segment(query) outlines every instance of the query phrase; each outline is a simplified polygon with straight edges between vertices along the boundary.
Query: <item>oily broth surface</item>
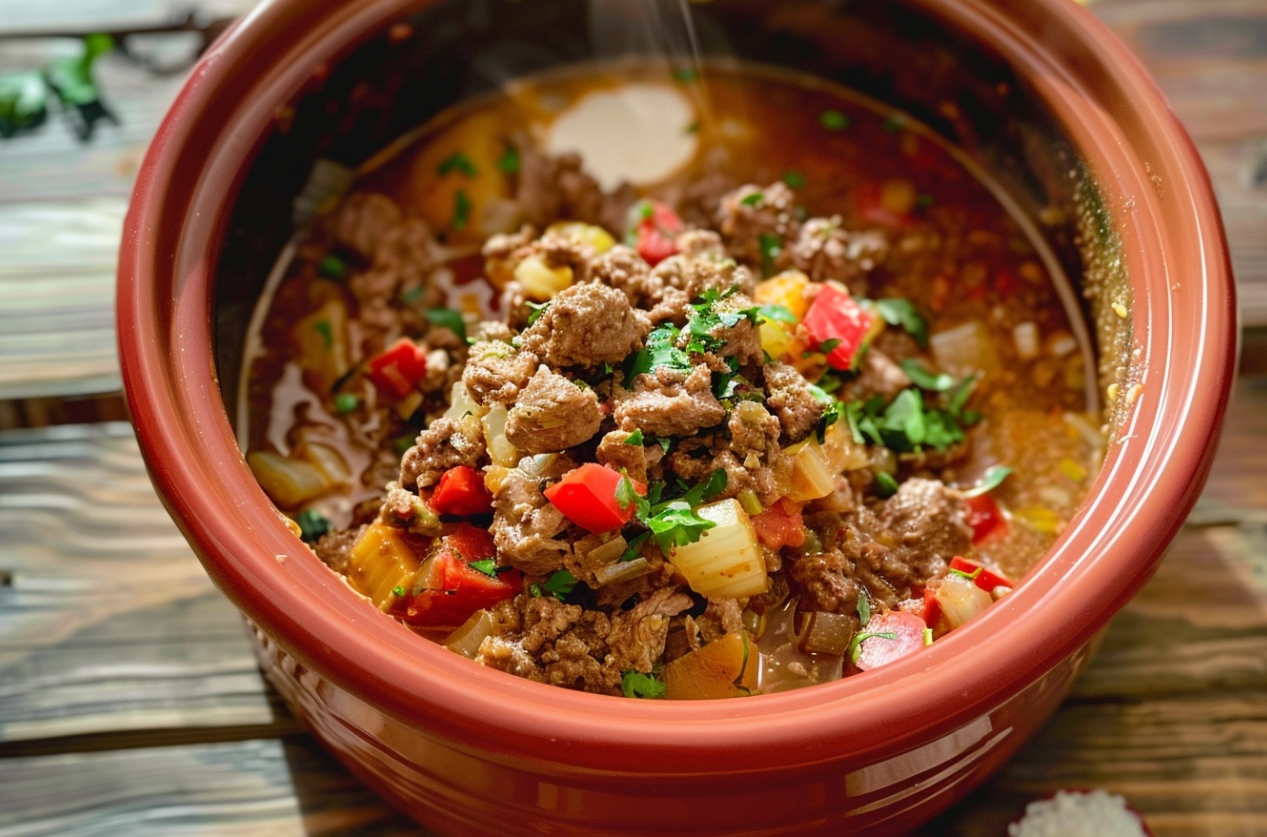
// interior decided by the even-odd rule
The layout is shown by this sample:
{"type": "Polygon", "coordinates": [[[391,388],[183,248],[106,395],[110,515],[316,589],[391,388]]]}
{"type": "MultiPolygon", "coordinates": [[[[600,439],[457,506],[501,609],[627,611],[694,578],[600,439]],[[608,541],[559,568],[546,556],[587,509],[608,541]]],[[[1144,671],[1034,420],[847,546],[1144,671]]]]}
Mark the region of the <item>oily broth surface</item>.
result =
{"type": "MultiPolygon", "coordinates": [[[[497,208],[509,197],[509,180],[497,174],[510,138],[520,136],[546,146],[552,122],[586,96],[632,83],[666,86],[686,97],[696,117],[675,128],[695,139],[695,153],[684,166],[657,181],[635,184],[639,193],[678,203],[702,180],[721,177],[732,187],[785,181],[811,217],[837,215],[845,229],[890,228],[901,235],[887,262],[870,276],[870,296],[913,299],[940,333],[975,320],[997,334],[998,363],[982,381],[976,397],[983,419],[970,430],[974,453],[951,481],[970,485],[993,464],[1006,463],[1016,471],[995,493],[1008,509],[1051,509],[1056,519],[1011,526],[1007,537],[981,551],[1014,578],[1020,578],[1054,540],[1061,522],[1071,517],[1098,462],[1098,453],[1067,415],[1090,423],[1085,346],[1063,356],[1021,360],[1009,336],[1013,328],[1032,321],[1046,340],[1075,339],[1082,333],[1070,319],[1040,245],[947,146],[907,118],[836,86],[774,72],[710,64],[702,74],[678,78],[658,67],[621,66],[618,71],[571,71],[518,81],[504,92],[455,107],[369,161],[359,173],[356,190],[382,192],[425,219],[438,234],[449,270],[441,275],[448,306],[483,316],[496,316],[496,296],[483,280],[478,247],[497,228],[497,208]],[[464,179],[440,173],[444,162],[460,151],[480,175],[464,179]],[[459,188],[470,206],[464,224],[454,223],[459,188]]],[[[326,408],[291,362],[283,340],[270,339],[336,297],[352,311],[348,345],[356,346],[355,301],[344,287],[293,270],[279,288],[262,320],[263,352],[250,364],[248,450],[282,451],[295,446],[314,425],[350,466],[354,485],[318,505],[338,528],[348,525],[355,507],[378,498],[399,454],[369,448],[326,408]]],[[[821,667],[812,655],[783,654],[776,667],[798,664],[811,671],[821,667]]],[[[687,217],[703,227],[710,219],[687,217]]]]}

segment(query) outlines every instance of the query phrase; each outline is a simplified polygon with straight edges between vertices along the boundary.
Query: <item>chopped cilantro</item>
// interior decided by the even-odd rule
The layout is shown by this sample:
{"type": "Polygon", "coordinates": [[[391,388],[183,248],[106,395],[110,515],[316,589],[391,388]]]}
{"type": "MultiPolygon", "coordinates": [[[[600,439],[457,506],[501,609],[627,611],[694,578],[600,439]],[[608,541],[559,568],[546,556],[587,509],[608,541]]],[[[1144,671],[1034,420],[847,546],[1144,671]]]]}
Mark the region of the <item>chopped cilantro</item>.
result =
{"type": "Polygon", "coordinates": [[[759,316],[765,320],[794,324],[797,322],[797,318],[789,309],[782,305],[774,304],[765,304],[757,307],[756,311],[759,316]]]}
{"type": "Polygon", "coordinates": [[[408,592],[404,586],[398,585],[392,588],[392,594],[398,597],[402,597],[406,596],[408,592]]]}
{"type": "Polygon", "coordinates": [[[856,606],[859,619],[860,626],[864,627],[868,624],[871,614],[871,602],[868,594],[864,590],[860,592],[856,606]]]}
{"type": "Polygon", "coordinates": [[[333,400],[336,413],[340,415],[345,415],[355,410],[360,403],[360,398],[356,394],[350,393],[340,393],[335,396],[333,400]]]}
{"type": "Polygon", "coordinates": [[[876,638],[880,638],[888,640],[897,640],[898,636],[896,632],[863,632],[855,635],[848,648],[848,655],[851,662],[856,663],[859,659],[861,655],[861,643],[867,639],[876,638]]]}
{"type": "Polygon", "coordinates": [[[976,375],[970,375],[961,382],[958,387],[951,391],[947,406],[947,410],[953,415],[960,416],[965,424],[974,424],[978,417],[969,417],[968,412],[963,409],[975,389],[976,381],[976,375]]]}
{"type": "Polygon", "coordinates": [[[956,380],[947,373],[932,373],[924,367],[921,362],[914,358],[906,358],[901,361],[901,368],[916,386],[924,390],[934,392],[946,392],[956,387],[956,380]]]}
{"type": "Polygon", "coordinates": [[[881,471],[876,474],[875,481],[877,489],[877,493],[881,498],[886,499],[897,493],[899,486],[896,480],[891,474],[881,471]]]}
{"type": "Polygon", "coordinates": [[[426,289],[421,285],[415,285],[405,289],[400,292],[399,297],[401,301],[409,305],[414,305],[423,298],[426,289]]]}
{"type": "Polygon", "coordinates": [[[693,121],[685,126],[682,132],[689,135],[698,133],[701,124],[697,121],[693,121]]]}
{"type": "Polygon", "coordinates": [[[801,188],[806,185],[807,180],[805,175],[799,171],[789,170],[783,174],[783,181],[789,188],[796,189],[801,188]]]}
{"type": "Polygon", "coordinates": [[[644,443],[644,437],[640,428],[634,430],[624,442],[624,444],[634,446],[642,446],[644,443]]]}
{"type": "Polygon", "coordinates": [[[486,575],[496,578],[498,573],[498,569],[494,559],[489,558],[487,559],[477,560],[469,563],[470,567],[486,575]]]}
{"type": "Polygon", "coordinates": [[[740,202],[742,204],[750,207],[755,206],[764,201],[764,193],[757,191],[749,194],[742,198],[740,202]]]}
{"type": "Polygon", "coordinates": [[[519,151],[514,145],[508,145],[503,154],[498,161],[498,166],[499,170],[508,175],[514,175],[519,173],[521,164],[519,151]]]}
{"type": "Polygon", "coordinates": [[[332,326],[330,322],[326,320],[319,320],[313,323],[313,327],[321,336],[323,341],[323,345],[326,350],[332,349],[334,340],[332,326]]]}
{"type": "Polygon", "coordinates": [[[622,672],[621,688],[623,695],[629,698],[656,699],[664,698],[667,693],[667,685],[653,673],[644,673],[632,670],[622,672]]]}
{"type": "Polygon", "coordinates": [[[887,447],[898,452],[916,452],[926,447],[942,450],[963,440],[962,418],[952,410],[926,406],[919,388],[904,389],[887,407],[878,395],[861,405],[851,404],[845,410],[855,441],[862,443],[869,442],[887,447]]]}
{"type": "Polygon", "coordinates": [[[619,563],[625,563],[636,559],[641,556],[642,547],[651,536],[651,531],[646,531],[636,536],[628,542],[627,547],[618,560],[619,563]]]}
{"type": "Polygon", "coordinates": [[[885,298],[874,301],[874,305],[886,322],[890,325],[901,327],[909,333],[916,341],[919,346],[924,347],[928,345],[928,332],[927,323],[923,317],[909,300],[902,298],[885,298]]]}
{"type": "Polygon", "coordinates": [[[671,323],[663,323],[649,334],[643,347],[627,364],[624,386],[628,389],[639,374],[647,373],[659,368],[667,368],[688,372],[694,369],[689,356],[675,345],[680,330],[671,323]]]}
{"type": "Polygon", "coordinates": [[[979,566],[971,572],[967,572],[953,567],[948,571],[949,573],[966,579],[975,581],[981,574],[984,568],[979,566]]]}
{"type": "Polygon", "coordinates": [[[822,112],[819,116],[820,125],[829,130],[836,131],[843,130],[850,125],[850,120],[844,113],[838,110],[830,109],[822,112]]]}
{"type": "Polygon", "coordinates": [[[825,355],[830,353],[839,346],[841,342],[841,338],[832,338],[822,341],[819,345],[817,351],[825,355]]]}
{"type": "Polygon", "coordinates": [[[668,553],[676,546],[684,546],[698,541],[704,531],[714,527],[717,523],[700,517],[685,500],[675,500],[670,502],[660,511],[645,521],[662,552],[668,553]]]}
{"type": "Polygon", "coordinates": [[[1000,485],[1014,471],[1010,467],[995,465],[988,469],[979,482],[972,487],[962,492],[962,496],[968,498],[984,495],[1000,485]]]}
{"type": "Polygon", "coordinates": [[[346,278],[347,272],[347,267],[344,261],[336,256],[330,255],[325,257],[318,263],[317,272],[319,276],[336,281],[341,281],[346,278]]]}
{"type": "Polygon", "coordinates": [[[668,454],[673,442],[672,437],[663,437],[658,440],[664,454],[668,454]]]}
{"type": "Polygon", "coordinates": [[[295,518],[295,522],[299,525],[301,532],[301,539],[306,542],[313,542],[329,532],[331,528],[330,522],[317,510],[309,508],[301,511],[295,518]]]}
{"type": "Polygon", "coordinates": [[[451,227],[455,232],[459,232],[466,228],[469,221],[469,216],[473,205],[464,189],[459,189],[455,192],[454,199],[454,212],[451,227]]]}
{"type": "Polygon", "coordinates": [[[432,325],[449,329],[460,339],[465,343],[467,335],[465,322],[461,313],[455,309],[445,308],[431,308],[424,311],[424,316],[432,325]]]}
{"type": "Polygon", "coordinates": [[[776,234],[768,233],[761,233],[758,238],[762,261],[762,268],[763,276],[768,276],[773,273],[776,260],[782,252],[782,238],[776,234]]]}
{"type": "Polygon", "coordinates": [[[468,156],[463,151],[458,151],[441,162],[437,168],[437,174],[443,176],[452,173],[460,173],[471,178],[478,176],[478,171],[468,156]]]}
{"type": "Polygon", "coordinates": [[[702,533],[716,524],[699,516],[694,509],[725,489],[728,479],[725,470],[716,469],[706,481],[688,489],[679,497],[660,500],[666,488],[664,483],[653,483],[646,498],[638,495],[628,477],[624,477],[617,486],[616,499],[622,510],[634,506],[637,519],[647,527],[662,552],[667,554],[676,546],[683,546],[698,541],[702,533]]]}
{"type": "Polygon", "coordinates": [[[885,119],[882,125],[883,129],[888,133],[896,133],[902,129],[905,120],[899,115],[894,114],[885,119]]]}
{"type": "Polygon", "coordinates": [[[541,587],[543,591],[562,601],[570,594],[578,582],[574,575],[567,568],[553,573],[541,587]]]}
{"type": "Polygon", "coordinates": [[[529,300],[526,303],[530,310],[527,320],[527,325],[530,326],[534,324],[551,304],[551,300],[543,303],[535,303],[529,300]]]}

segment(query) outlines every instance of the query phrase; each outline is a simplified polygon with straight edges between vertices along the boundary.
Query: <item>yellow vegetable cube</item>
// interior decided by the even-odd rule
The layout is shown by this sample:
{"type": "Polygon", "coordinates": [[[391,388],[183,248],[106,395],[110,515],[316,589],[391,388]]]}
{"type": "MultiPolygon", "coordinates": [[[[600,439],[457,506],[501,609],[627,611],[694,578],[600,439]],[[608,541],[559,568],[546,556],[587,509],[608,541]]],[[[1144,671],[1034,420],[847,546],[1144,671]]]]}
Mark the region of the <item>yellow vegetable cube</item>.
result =
{"type": "Polygon", "coordinates": [[[349,564],[346,576],[349,583],[356,590],[371,599],[376,606],[383,610],[389,610],[396,598],[393,590],[398,587],[410,588],[421,561],[399,530],[379,522],[369,525],[349,553],[349,564]]]}
{"type": "Polygon", "coordinates": [[[744,631],[725,635],[665,665],[664,678],[667,688],[666,697],[672,699],[709,699],[751,695],[759,686],[760,653],[744,631]]]}
{"type": "Polygon", "coordinates": [[[553,298],[556,294],[570,286],[573,280],[573,272],[570,266],[551,267],[542,256],[533,254],[527,257],[514,268],[513,275],[515,280],[519,282],[528,298],[539,301],[545,301],[553,298]]]}

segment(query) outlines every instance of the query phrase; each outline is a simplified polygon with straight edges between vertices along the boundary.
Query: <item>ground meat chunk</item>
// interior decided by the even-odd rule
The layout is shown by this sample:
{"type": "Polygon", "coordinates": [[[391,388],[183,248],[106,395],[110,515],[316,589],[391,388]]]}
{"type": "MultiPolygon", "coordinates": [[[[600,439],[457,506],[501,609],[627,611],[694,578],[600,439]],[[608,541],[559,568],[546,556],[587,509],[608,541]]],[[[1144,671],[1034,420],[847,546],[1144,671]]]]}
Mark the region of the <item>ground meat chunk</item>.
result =
{"type": "Polygon", "coordinates": [[[515,400],[540,365],[536,355],[527,351],[517,350],[508,343],[497,341],[480,341],[471,346],[462,375],[462,380],[468,392],[477,403],[486,407],[494,403],[508,404],[515,400]]]}
{"type": "Polygon", "coordinates": [[[736,288],[745,295],[751,295],[756,285],[755,275],[749,269],[731,260],[706,252],[701,255],[678,254],[661,261],[653,270],[653,276],[658,277],[667,288],[676,288],[686,293],[688,301],[702,296],[706,291],[713,290],[722,293],[736,288]]]}
{"type": "Polygon", "coordinates": [[[397,203],[385,195],[371,192],[356,192],[346,198],[328,222],[328,230],[336,242],[359,255],[367,261],[371,261],[385,233],[400,223],[404,213],[397,203]]]}
{"type": "Polygon", "coordinates": [[[341,574],[345,574],[349,571],[350,551],[362,534],[363,526],[348,530],[331,531],[319,538],[312,546],[313,550],[322,561],[331,569],[341,574]]]}
{"type": "Polygon", "coordinates": [[[782,426],[788,443],[796,442],[808,435],[821,418],[827,407],[815,398],[806,379],[792,366],[776,361],[765,365],[764,373],[767,396],[765,405],[777,415],[782,426]]]}
{"type": "Polygon", "coordinates": [[[441,535],[441,524],[439,518],[415,492],[404,488],[396,483],[390,483],[381,507],[381,517],[388,524],[420,534],[434,537],[441,535]]]}
{"type": "Polygon", "coordinates": [[[781,432],[780,422],[760,404],[750,401],[745,401],[735,405],[727,424],[731,437],[731,448],[738,458],[746,462],[750,454],[758,458],[753,463],[775,456],[779,450],[778,440],[781,432]]]}
{"type": "Polygon", "coordinates": [[[627,444],[632,432],[619,429],[608,432],[599,443],[596,453],[596,458],[599,463],[627,473],[631,478],[644,483],[648,482],[648,471],[663,458],[663,449],[656,443],[638,444],[627,444]]]}
{"type": "MultiPolygon", "coordinates": [[[[735,357],[741,365],[753,365],[760,364],[764,358],[759,329],[748,316],[742,316],[732,325],[719,324],[709,331],[710,337],[723,343],[719,348],[713,350],[722,357],[735,357]]],[[[754,308],[755,304],[749,297],[742,293],[736,293],[715,303],[714,310],[719,315],[733,314],[754,308]]]]}
{"type": "Polygon", "coordinates": [[[632,308],[626,294],[600,283],[586,283],[571,286],[558,294],[522,335],[522,347],[538,356],[546,363],[555,368],[575,366],[590,368],[606,363],[617,364],[641,347],[652,325],[644,313],[632,308]]]}
{"type": "Polygon", "coordinates": [[[560,536],[568,526],[566,518],[545,498],[541,488],[541,480],[559,476],[576,465],[565,457],[559,457],[547,473],[531,477],[516,468],[510,471],[494,495],[494,517],[491,529],[499,555],[511,565],[530,575],[544,576],[562,568],[571,550],[571,544],[560,536]]]}
{"type": "Polygon", "coordinates": [[[863,590],[857,579],[853,561],[840,552],[833,550],[826,552],[807,555],[795,559],[785,566],[800,595],[799,609],[806,612],[817,611],[848,614],[857,612],[858,599],[863,590]]]}
{"type": "Polygon", "coordinates": [[[646,673],[652,670],[663,655],[671,618],[693,607],[695,603],[690,596],[676,587],[666,587],[654,591],[627,611],[619,611],[612,616],[610,633],[607,639],[610,655],[607,659],[608,665],[619,671],[635,670],[646,673]]]}
{"type": "Polygon", "coordinates": [[[965,521],[963,506],[949,495],[944,484],[939,481],[919,478],[911,478],[904,481],[897,492],[883,504],[879,511],[879,522],[897,537],[901,545],[926,557],[919,568],[920,575],[927,576],[936,571],[940,563],[947,563],[957,554],[961,554],[971,546],[972,531],[965,521]]]}
{"type": "Polygon", "coordinates": [[[856,293],[864,294],[866,290],[864,279],[869,273],[884,262],[888,255],[889,243],[884,234],[876,231],[856,232],[843,230],[839,217],[810,219],[801,227],[798,237],[783,252],[779,265],[797,268],[817,282],[835,280],[846,284],[856,293]]]}
{"type": "Polygon", "coordinates": [[[624,292],[632,305],[648,308],[653,306],[662,299],[664,290],[664,279],[653,274],[650,267],[632,248],[622,245],[616,245],[593,260],[589,267],[589,278],[624,292]]]}
{"type": "Polygon", "coordinates": [[[543,154],[531,143],[519,143],[520,168],[516,197],[527,218],[541,227],[561,219],[574,219],[612,229],[623,229],[625,213],[638,197],[630,184],[622,184],[606,195],[597,180],[583,170],[580,155],[567,153],[554,157],[543,154]]]}
{"type": "Polygon", "coordinates": [[[717,227],[730,252],[738,259],[748,265],[759,266],[763,260],[762,236],[774,236],[781,243],[797,234],[798,224],[794,216],[795,195],[784,183],[777,182],[764,188],[751,185],[742,186],[723,197],[717,213],[717,227]]]}
{"type": "Polygon", "coordinates": [[[892,399],[900,392],[911,385],[911,380],[898,364],[882,351],[873,346],[864,353],[861,361],[859,375],[855,385],[859,398],[864,400],[871,395],[880,395],[887,399],[892,399]]]}
{"type": "Polygon", "coordinates": [[[707,366],[698,366],[689,374],[666,368],[661,368],[638,376],[632,392],[620,391],[613,414],[620,428],[630,432],[637,429],[660,436],[689,436],[701,429],[719,424],[725,416],[725,410],[711,391],[711,373],[707,366]]]}
{"type": "Polygon", "coordinates": [[[603,416],[597,397],[591,388],[580,389],[575,382],[543,366],[538,369],[509,411],[505,430],[507,439],[519,450],[532,454],[561,451],[587,441],[598,432],[603,416]]]}
{"type": "Polygon", "coordinates": [[[459,421],[442,417],[433,422],[419,434],[415,443],[405,454],[401,462],[400,485],[407,487],[416,486],[420,489],[434,485],[444,471],[459,465],[478,467],[486,452],[479,422],[470,417],[459,421]]]}

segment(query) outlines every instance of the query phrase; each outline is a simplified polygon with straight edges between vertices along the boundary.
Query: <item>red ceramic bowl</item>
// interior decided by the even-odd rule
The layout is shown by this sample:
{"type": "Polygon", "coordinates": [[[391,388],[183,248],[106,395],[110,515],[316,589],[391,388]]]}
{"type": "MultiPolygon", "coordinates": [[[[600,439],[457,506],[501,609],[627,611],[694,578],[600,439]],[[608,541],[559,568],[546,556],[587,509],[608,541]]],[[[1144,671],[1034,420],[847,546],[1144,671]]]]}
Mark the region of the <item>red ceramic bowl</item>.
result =
{"type": "Polygon", "coordinates": [[[483,669],[384,618],[321,564],[293,534],[252,477],[236,444],[222,392],[234,393],[241,322],[288,231],[290,204],[316,156],[354,161],[452,100],[480,88],[465,71],[500,55],[502,73],[536,69],[570,56],[567,38],[583,38],[586,3],[436,2],[429,0],[270,0],[241,22],[204,56],[160,129],[142,168],[125,229],[119,280],[119,336],[126,388],[141,445],[157,488],[211,575],[255,627],[268,675],[325,746],[390,801],[436,830],[450,835],[899,834],[948,806],[998,768],[1055,709],[1089,655],[1090,640],[1147,579],[1205,482],[1233,374],[1237,331],[1230,269],[1217,209],[1195,149],[1138,63],[1092,16],[1068,0],[911,0],[874,5],[716,0],[695,8],[705,48],[834,76],[915,114],[953,138],[1004,184],[1025,212],[1042,219],[1060,257],[1088,290],[1087,314],[1101,349],[1102,387],[1118,383],[1108,456],[1082,510],[1016,592],[926,651],[862,676],[791,693],[699,704],[631,701],[566,691],[483,669]],[[1105,303],[1121,301],[1129,311],[1122,319],[1105,303]]]}

